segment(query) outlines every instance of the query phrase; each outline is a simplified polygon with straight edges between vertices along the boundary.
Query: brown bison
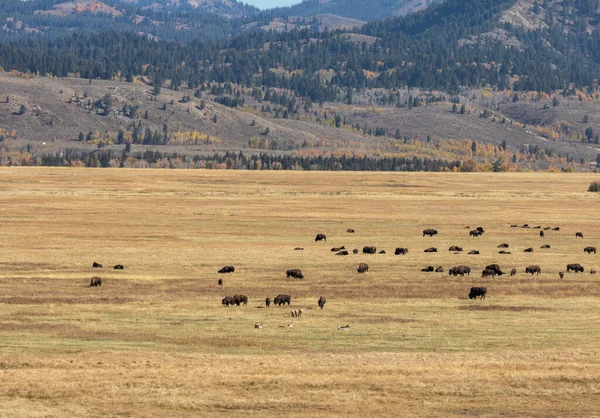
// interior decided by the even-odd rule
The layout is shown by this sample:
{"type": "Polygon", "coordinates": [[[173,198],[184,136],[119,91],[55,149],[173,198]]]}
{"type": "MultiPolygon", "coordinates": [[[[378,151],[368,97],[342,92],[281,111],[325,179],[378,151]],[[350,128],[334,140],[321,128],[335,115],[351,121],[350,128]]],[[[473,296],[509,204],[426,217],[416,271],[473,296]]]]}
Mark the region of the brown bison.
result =
{"type": "Polygon", "coordinates": [[[120,264],[118,264],[114,266],[113,269],[116,270],[123,270],[124,268],[124,266],[120,264]]]}
{"type": "Polygon", "coordinates": [[[574,271],[575,273],[582,272],[583,274],[584,270],[584,267],[579,264],[568,264],[567,267],[566,271],[569,272],[574,271]]]}
{"type": "Polygon", "coordinates": [[[543,238],[544,236],[544,231],[540,231],[540,237],[543,238]]]}
{"type": "Polygon", "coordinates": [[[584,238],[583,233],[581,232],[576,232],[575,236],[580,238],[584,238]]]}
{"type": "Polygon", "coordinates": [[[218,285],[221,286],[223,285],[223,279],[218,279],[218,285]]]}
{"type": "Polygon", "coordinates": [[[499,254],[511,254],[511,252],[505,250],[501,250],[500,252],[499,250],[499,254]]]}
{"type": "Polygon", "coordinates": [[[511,224],[510,227],[512,228],[516,228],[519,226],[516,224],[511,224]]]}
{"type": "Polygon", "coordinates": [[[286,271],[286,278],[290,278],[290,277],[298,279],[303,279],[304,277],[300,269],[291,269],[286,271]]]}
{"type": "Polygon", "coordinates": [[[485,299],[486,294],[487,292],[487,288],[485,287],[471,287],[469,295],[468,294],[469,299],[475,299],[479,296],[481,299],[485,299]]]}
{"type": "Polygon", "coordinates": [[[438,266],[435,270],[435,272],[442,273],[444,272],[444,270],[442,266],[438,266]]]}
{"type": "Polygon", "coordinates": [[[494,277],[496,274],[497,273],[493,270],[489,269],[484,269],[482,272],[482,276],[480,277],[494,277]]]}
{"type": "Polygon", "coordinates": [[[520,227],[523,228],[530,228],[530,227],[528,224],[524,224],[520,227]]]}
{"type": "Polygon", "coordinates": [[[319,309],[323,309],[324,306],[326,302],[326,298],[324,296],[320,296],[320,297],[318,301],[318,306],[321,308],[319,309]]]}
{"type": "Polygon", "coordinates": [[[481,253],[477,250],[473,250],[468,253],[470,255],[478,255],[481,253]]]}
{"type": "Polygon", "coordinates": [[[406,255],[408,252],[408,248],[405,248],[399,247],[395,249],[395,255],[406,255]]]}
{"type": "Polygon", "coordinates": [[[343,250],[338,252],[334,255],[341,256],[349,255],[349,252],[346,250],[343,250]]]}
{"type": "Polygon", "coordinates": [[[242,304],[245,306],[247,305],[248,300],[247,296],[243,295],[234,295],[233,298],[234,303],[237,307],[238,306],[242,304]]]}
{"type": "Polygon", "coordinates": [[[297,247],[293,249],[299,251],[299,250],[303,250],[305,249],[301,247],[297,247]]]}
{"type": "Polygon", "coordinates": [[[338,252],[344,250],[345,250],[345,246],[340,246],[342,247],[335,247],[331,248],[331,252],[338,252]]]}
{"type": "Polygon", "coordinates": [[[471,230],[469,233],[470,236],[473,237],[478,237],[482,235],[482,234],[479,230],[475,229],[476,230],[471,230]]]}
{"type": "Polygon", "coordinates": [[[385,250],[381,250],[381,252],[380,250],[378,254],[386,254],[386,251],[385,250]]]}
{"type": "Polygon", "coordinates": [[[100,287],[102,284],[102,278],[98,277],[99,276],[95,276],[91,278],[90,286],[93,287],[100,287]]]}
{"type": "Polygon", "coordinates": [[[532,228],[533,229],[541,229],[541,225],[540,227],[539,225],[532,228]]]}
{"type": "Polygon", "coordinates": [[[517,272],[516,268],[512,268],[514,269],[511,269],[510,276],[515,276],[517,272]]]}
{"type": "Polygon", "coordinates": [[[449,275],[459,276],[464,276],[465,274],[470,275],[470,267],[464,265],[461,265],[454,267],[449,270],[449,275]]]}
{"type": "Polygon", "coordinates": [[[422,269],[421,268],[421,272],[433,272],[435,271],[435,267],[433,266],[429,266],[427,267],[426,267],[422,269]]]}
{"type": "Polygon", "coordinates": [[[560,231],[560,228],[559,227],[556,227],[552,228],[552,231],[560,231]]]}
{"type": "Polygon", "coordinates": [[[283,294],[280,294],[274,298],[273,303],[280,306],[283,304],[284,306],[287,302],[288,306],[289,306],[291,302],[291,296],[283,294]]]}
{"type": "Polygon", "coordinates": [[[423,237],[427,235],[431,237],[438,234],[438,231],[434,229],[429,229],[431,228],[423,230],[423,237]]]}
{"type": "Polygon", "coordinates": [[[265,300],[265,303],[266,307],[270,307],[271,302],[271,298],[267,297],[265,300]]]}
{"type": "Polygon", "coordinates": [[[509,244],[505,243],[503,243],[497,246],[499,247],[496,248],[509,248],[509,244]]]}
{"type": "Polygon", "coordinates": [[[535,274],[539,275],[541,272],[541,267],[537,265],[531,265],[527,267],[526,268],[525,270],[526,274],[531,274],[531,275],[535,274]]]}
{"type": "Polygon", "coordinates": [[[376,254],[377,251],[375,246],[365,246],[362,251],[363,251],[364,254],[376,254]]]}
{"type": "Polygon", "coordinates": [[[494,271],[496,275],[500,276],[505,274],[501,269],[499,265],[497,264],[490,264],[485,267],[485,269],[493,270],[494,271]]]}
{"type": "Polygon", "coordinates": [[[549,227],[545,227],[544,229],[545,231],[550,230],[551,230],[551,227],[547,226],[549,227]]]}
{"type": "Polygon", "coordinates": [[[360,273],[363,273],[368,272],[369,268],[368,264],[364,263],[360,263],[357,270],[359,274],[360,273]]]}
{"type": "Polygon", "coordinates": [[[354,253],[352,254],[358,254],[359,252],[359,250],[355,248],[355,250],[354,248],[352,252],[354,253]]]}
{"type": "Polygon", "coordinates": [[[222,299],[222,305],[227,306],[227,307],[235,304],[234,299],[233,297],[229,296],[228,296],[222,299]]]}
{"type": "Polygon", "coordinates": [[[484,227],[479,226],[475,228],[477,229],[475,230],[477,230],[482,234],[485,232],[483,228],[484,227]]]}
{"type": "Polygon", "coordinates": [[[591,271],[590,269],[590,274],[596,274],[596,270],[592,269],[591,271]]]}
{"type": "Polygon", "coordinates": [[[235,268],[232,266],[228,265],[221,268],[218,272],[219,273],[231,273],[235,271],[235,268]]]}
{"type": "Polygon", "coordinates": [[[549,249],[552,247],[548,244],[544,245],[543,245],[539,248],[544,249],[549,249]]]}
{"type": "Polygon", "coordinates": [[[453,245],[454,246],[450,246],[448,250],[450,251],[457,252],[462,252],[463,250],[463,248],[462,247],[453,245]]]}
{"type": "Polygon", "coordinates": [[[525,248],[524,252],[532,252],[535,250],[531,247],[526,249],[525,248]]]}
{"type": "Polygon", "coordinates": [[[559,278],[562,279],[564,278],[564,272],[560,271],[562,272],[559,272],[559,278]]]}
{"type": "Polygon", "coordinates": [[[316,235],[315,242],[325,241],[326,243],[326,235],[321,233],[316,235]]]}
{"type": "Polygon", "coordinates": [[[596,254],[596,247],[589,246],[585,248],[584,247],[584,252],[587,252],[589,254],[593,253],[596,254]]]}
{"type": "Polygon", "coordinates": [[[432,247],[425,249],[424,252],[429,253],[433,252],[437,252],[437,248],[433,247],[432,247]]]}
{"type": "Polygon", "coordinates": [[[102,264],[95,262],[94,261],[92,267],[95,268],[102,268],[102,264]]]}
{"type": "Polygon", "coordinates": [[[350,228],[345,232],[350,233],[355,233],[355,230],[350,228]]]}

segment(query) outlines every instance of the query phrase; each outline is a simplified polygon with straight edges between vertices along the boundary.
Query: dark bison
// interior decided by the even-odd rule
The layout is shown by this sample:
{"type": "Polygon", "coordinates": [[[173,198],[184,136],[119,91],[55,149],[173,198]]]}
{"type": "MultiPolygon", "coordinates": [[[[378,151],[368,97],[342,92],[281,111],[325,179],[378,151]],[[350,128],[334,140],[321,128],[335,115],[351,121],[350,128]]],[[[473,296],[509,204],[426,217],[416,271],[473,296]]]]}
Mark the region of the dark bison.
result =
{"type": "Polygon", "coordinates": [[[537,265],[531,265],[527,267],[526,268],[525,270],[526,274],[531,274],[531,275],[535,274],[539,275],[541,272],[541,267],[537,265]]]}
{"type": "Polygon", "coordinates": [[[539,248],[544,249],[549,249],[552,247],[548,244],[544,245],[543,245],[539,248]]]}
{"type": "Polygon", "coordinates": [[[297,247],[295,248],[293,249],[298,251],[299,250],[303,250],[305,249],[301,247],[297,247]]]}
{"type": "Polygon", "coordinates": [[[355,248],[355,250],[354,248],[352,252],[354,253],[352,254],[358,254],[359,252],[359,250],[355,248]]]}
{"type": "Polygon", "coordinates": [[[528,224],[524,224],[520,227],[523,228],[530,228],[530,227],[528,224]]]}
{"type": "Polygon", "coordinates": [[[438,234],[438,231],[434,229],[427,229],[423,230],[423,237],[427,235],[431,237],[438,234]]]}
{"type": "Polygon", "coordinates": [[[91,278],[90,286],[94,287],[98,287],[102,285],[102,278],[98,277],[99,276],[95,276],[91,278]]]}
{"type": "Polygon", "coordinates": [[[221,286],[223,285],[223,279],[218,279],[218,285],[221,286]]]}
{"type": "Polygon", "coordinates": [[[266,307],[270,307],[271,302],[271,298],[267,297],[265,300],[265,303],[266,307]]]}
{"type": "Polygon", "coordinates": [[[473,250],[468,253],[470,255],[478,255],[481,253],[477,250],[473,250]]]}
{"type": "Polygon", "coordinates": [[[479,226],[475,228],[477,229],[475,230],[477,230],[482,234],[485,232],[483,228],[484,227],[479,226]]]}
{"type": "Polygon", "coordinates": [[[325,241],[326,243],[326,235],[324,234],[317,234],[315,240],[317,242],[321,241],[325,241]]]}
{"type": "Polygon", "coordinates": [[[576,232],[575,236],[580,238],[583,238],[584,237],[582,232],[576,232]]]}
{"type": "Polygon", "coordinates": [[[475,229],[476,230],[472,230],[469,232],[470,236],[475,237],[481,236],[482,234],[479,230],[475,229]]]}
{"type": "Polygon", "coordinates": [[[596,274],[596,270],[592,269],[591,271],[590,269],[590,274],[596,274]]]}
{"type": "Polygon", "coordinates": [[[342,256],[349,255],[349,252],[347,250],[343,250],[338,252],[334,255],[342,256]]]}
{"type": "Polygon", "coordinates": [[[564,278],[564,272],[559,272],[559,278],[562,279],[564,278]]]}
{"type": "Polygon", "coordinates": [[[435,272],[442,273],[444,272],[444,270],[442,266],[438,266],[435,270],[435,272]]]}
{"type": "Polygon", "coordinates": [[[525,248],[524,252],[532,252],[535,250],[531,247],[526,249],[525,248]]]}
{"type": "Polygon", "coordinates": [[[274,298],[273,303],[280,306],[283,304],[284,305],[287,303],[289,306],[291,301],[291,296],[282,294],[280,294],[274,298]]]}
{"type": "Polygon", "coordinates": [[[234,295],[233,298],[234,303],[238,306],[242,304],[245,306],[247,305],[248,300],[247,296],[243,295],[234,295]]]}
{"type": "Polygon", "coordinates": [[[340,246],[342,247],[335,247],[331,248],[331,251],[334,252],[338,252],[344,250],[345,250],[345,246],[340,246]]]}
{"type": "Polygon", "coordinates": [[[567,267],[566,271],[568,272],[573,271],[576,273],[581,272],[583,273],[584,271],[584,267],[579,264],[568,264],[567,267]]]}
{"type": "Polygon", "coordinates": [[[375,246],[365,246],[362,251],[363,251],[364,254],[376,254],[377,251],[375,246]]]}
{"type": "Polygon", "coordinates": [[[589,246],[585,248],[584,247],[584,252],[587,252],[589,254],[593,253],[596,254],[596,247],[589,246]]]}
{"type": "Polygon", "coordinates": [[[551,227],[547,226],[549,227],[545,227],[544,229],[545,231],[550,230],[551,230],[551,227]]]}
{"type": "Polygon", "coordinates": [[[487,287],[471,287],[469,295],[468,294],[469,299],[475,299],[479,296],[481,299],[485,299],[487,291],[487,287]]]}
{"type": "Polygon", "coordinates": [[[482,272],[482,277],[493,277],[497,274],[496,273],[494,270],[488,269],[484,269],[482,272]]]}
{"type": "Polygon", "coordinates": [[[499,247],[496,248],[509,248],[509,244],[505,243],[503,243],[497,246],[499,247]]]}
{"type": "Polygon", "coordinates": [[[511,269],[510,276],[512,276],[516,275],[517,271],[516,268],[512,268],[514,269],[511,269]]]}
{"type": "Polygon", "coordinates": [[[233,297],[229,296],[228,296],[222,299],[222,305],[227,306],[233,305],[235,304],[234,299],[233,297]]]}
{"type": "Polygon", "coordinates": [[[463,250],[463,248],[462,247],[453,245],[454,246],[450,246],[448,250],[450,251],[457,252],[462,252],[463,250]]]}
{"type": "Polygon", "coordinates": [[[220,273],[231,273],[235,271],[235,268],[232,266],[224,266],[217,272],[220,273]]]}
{"type": "Polygon", "coordinates": [[[456,276],[461,275],[459,276],[464,276],[464,274],[470,275],[470,267],[464,265],[460,265],[455,267],[454,267],[449,270],[449,274],[452,275],[456,276]]]}
{"type": "Polygon", "coordinates": [[[433,247],[432,247],[425,249],[424,252],[428,253],[433,252],[437,252],[437,248],[433,247]]]}
{"type": "Polygon", "coordinates": [[[291,269],[286,271],[286,277],[288,278],[292,277],[293,278],[299,279],[303,279],[304,277],[300,269],[291,269]]]}
{"type": "Polygon", "coordinates": [[[319,300],[318,301],[318,305],[322,310],[326,302],[326,298],[324,296],[320,296],[319,300]]]}
{"type": "Polygon", "coordinates": [[[399,247],[395,249],[395,255],[404,255],[408,253],[408,248],[405,248],[399,247]]]}
{"type": "Polygon", "coordinates": [[[544,231],[540,231],[540,237],[543,238],[544,236],[544,231]]]}
{"type": "Polygon", "coordinates": [[[505,274],[501,269],[499,265],[497,264],[490,264],[485,267],[485,269],[493,270],[494,271],[496,275],[500,276],[505,274]]]}
{"type": "Polygon", "coordinates": [[[123,270],[124,268],[124,266],[120,264],[118,264],[114,266],[113,269],[116,270],[123,270]]]}
{"type": "Polygon", "coordinates": [[[426,267],[420,270],[423,272],[433,272],[435,271],[435,267],[433,266],[430,266],[426,267]]]}
{"type": "Polygon", "coordinates": [[[92,267],[95,268],[102,268],[102,264],[95,262],[94,261],[92,267]]]}
{"type": "Polygon", "coordinates": [[[511,252],[505,250],[501,250],[500,252],[499,250],[499,254],[511,254],[511,252]]]}
{"type": "Polygon", "coordinates": [[[369,268],[368,264],[364,263],[360,263],[357,270],[359,274],[360,273],[363,273],[368,272],[369,268]]]}
{"type": "Polygon", "coordinates": [[[536,226],[531,229],[541,229],[541,226],[536,226]]]}
{"type": "Polygon", "coordinates": [[[519,226],[516,224],[511,224],[510,227],[512,228],[516,228],[519,226]]]}
{"type": "Polygon", "coordinates": [[[556,227],[552,228],[552,231],[560,231],[560,228],[559,227],[556,227]]]}
{"type": "Polygon", "coordinates": [[[381,250],[380,252],[379,250],[379,254],[386,254],[386,251],[385,250],[381,250]]]}
{"type": "Polygon", "coordinates": [[[355,233],[355,230],[350,228],[345,232],[350,233],[355,233]]]}

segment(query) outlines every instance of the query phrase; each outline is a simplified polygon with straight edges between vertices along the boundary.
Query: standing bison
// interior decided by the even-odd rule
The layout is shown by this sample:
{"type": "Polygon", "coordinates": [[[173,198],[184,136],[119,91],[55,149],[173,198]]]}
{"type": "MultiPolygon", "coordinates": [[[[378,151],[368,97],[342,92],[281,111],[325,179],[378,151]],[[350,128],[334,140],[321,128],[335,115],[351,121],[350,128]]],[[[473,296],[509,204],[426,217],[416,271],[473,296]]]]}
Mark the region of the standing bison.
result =
{"type": "Polygon", "coordinates": [[[593,253],[596,254],[596,247],[589,246],[584,249],[584,252],[587,252],[589,254],[593,253]]]}
{"type": "Polygon", "coordinates": [[[298,279],[303,279],[304,277],[300,269],[291,269],[286,271],[286,278],[290,278],[290,277],[298,279]]]}
{"type": "Polygon", "coordinates": [[[459,276],[464,276],[465,274],[470,275],[470,267],[463,265],[458,265],[460,266],[452,267],[449,271],[449,275],[459,276]]]}
{"type": "Polygon", "coordinates": [[[475,299],[479,296],[481,299],[485,299],[486,294],[487,292],[487,288],[485,287],[471,287],[469,295],[468,294],[469,299],[475,299]]]}
{"type": "Polygon", "coordinates": [[[512,268],[514,269],[511,269],[510,276],[515,276],[517,272],[516,268],[512,268]]]}
{"type": "Polygon", "coordinates": [[[584,267],[579,264],[568,264],[567,267],[566,271],[569,272],[574,271],[575,273],[582,272],[583,274],[584,270],[584,267]]]}
{"type": "Polygon", "coordinates": [[[486,266],[485,269],[491,270],[495,272],[495,276],[496,275],[500,276],[506,274],[499,268],[501,267],[497,264],[493,264],[486,266]]]}
{"type": "Polygon", "coordinates": [[[222,299],[222,305],[227,306],[227,307],[235,304],[234,299],[233,297],[229,296],[228,296],[222,299]]]}
{"type": "Polygon", "coordinates": [[[366,254],[376,254],[376,250],[377,251],[375,246],[367,246],[363,247],[363,253],[366,254]]]}
{"type": "Polygon", "coordinates": [[[267,297],[265,300],[265,304],[267,308],[270,307],[271,302],[271,298],[267,297]]]}
{"type": "Polygon", "coordinates": [[[247,305],[248,300],[247,296],[243,295],[234,295],[233,298],[234,303],[237,307],[238,306],[242,304],[245,306],[247,305]]]}
{"type": "Polygon", "coordinates": [[[535,274],[539,275],[541,272],[541,267],[537,265],[531,265],[527,267],[526,268],[525,270],[526,274],[531,274],[531,275],[535,274]]]}
{"type": "Polygon", "coordinates": [[[273,303],[280,306],[283,304],[284,305],[287,303],[289,307],[291,301],[291,297],[290,295],[280,294],[274,298],[273,303]]]}
{"type": "Polygon", "coordinates": [[[326,243],[326,235],[324,234],[317,234],[315,240],[315,242],[325,241],[326,243]]]}
{"type": "Polygon", "coordinates": [[[395,249],[395,255],[404,255],[408,253],[408,248],[405,248],[399,247],[395,249]]]}
{"type": "Polygon", "coordinates": [[[357,270],[359,274],[360,273],[363,273],[368,272],[369,268],[368,264],[364,263],[360,263],[357,270]]]}
{"type": "Polygon", "coordinates": [[[99,276],[95,276],[91,278],[90,286],[93,287],[100,287],[102,284],[102,278],[98,277],[99,276]]]}
{"type": "Polygon", "coordinates": [[[221,268],[218,272],[219,273],[231,273],[235,271],[235,269],[234,267],[229,265],[230,266],[225,266],[221,268]]]}
{"type": "Polygon", "coordinates": [[[323,296],[321,296],[318,301],[318,305],[322,310],[326,302],[326,298],[323,296]]]}
{"type": "Polygon", "coordinates": [[[427,235],[428,236],[433,237],[433,236],[438,234],[438,231],[434,229],[428,228],[430,229],[427,229],[423,230],[423,237],[427,235]]]}
{"type": "Polygon", "coordinates": [[[582,232],[576,232],[575,236],[580,238],[583,238],[584,237],[582,232]]]}

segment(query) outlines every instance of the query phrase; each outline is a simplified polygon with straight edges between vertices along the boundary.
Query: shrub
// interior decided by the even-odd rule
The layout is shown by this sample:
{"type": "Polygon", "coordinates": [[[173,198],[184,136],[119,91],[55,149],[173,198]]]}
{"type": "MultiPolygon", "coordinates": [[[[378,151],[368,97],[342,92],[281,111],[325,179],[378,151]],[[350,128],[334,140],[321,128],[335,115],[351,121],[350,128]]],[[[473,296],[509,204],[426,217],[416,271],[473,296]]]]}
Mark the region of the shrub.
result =
{"type": "Polygon", "coordinates": [[[600,192],[600,182],[598,181],[591,183],[588,189],[588,192],[600,192]]]}

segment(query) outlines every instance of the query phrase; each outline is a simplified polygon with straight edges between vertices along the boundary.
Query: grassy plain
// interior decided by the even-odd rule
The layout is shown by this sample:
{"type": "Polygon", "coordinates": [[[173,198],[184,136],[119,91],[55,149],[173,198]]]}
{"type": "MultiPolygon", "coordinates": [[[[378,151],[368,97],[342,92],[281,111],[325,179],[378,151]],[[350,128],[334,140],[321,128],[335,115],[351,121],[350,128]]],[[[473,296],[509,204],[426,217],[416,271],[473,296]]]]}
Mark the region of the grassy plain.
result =
{"type": "Polygon", "coordinates": [[[451,174],[333,173],[1,168],[0,174],[0,417],[99,416],[288,416],[323,417],[362,416],[599,416],[600,381],[600,276],[588,274],[590,269],[600,270],[600,256],[583,254],[584,246],[599,245],[598,196],[585,192],[594,174],[451,174]],[[264,308],[264,297],[291,293],[293,308],[304,307],[304,317],[291,319],[288,308],[264,308]],[[329,248],[344,245],[350,250],[372,244],[388,252],[384,255],[333,256],[329,248]],[[451,278],[445,273],[420,273],[428,264],[448,268],[460,264],[472,266],[471,276],[451,278]],[[479,278],[484,265],[496,262],[506,271],[517,267],[516,277],[479,278]],[[248,307],[222,308],[221,297],[237,293],[249,295],[248,307]],[[562,228],[541,238],[537,230],[509,227],[524,223],[562,228]],[[558,273],[574,262],[583,264],[587,272],[558,279],[558,273]],[[487,300],[467,300],[470,286],[488,286],[487,300]],[[305,280],[285,279],[286,269],[301,268],[305,280]],[[523,272],[528,264],[540,264],[543,274],[532,277],[523,272]],[[484,226],[484,236],[470,239],[467,227],[484,226]],[[105,279],[101,289],[87,286],[93,274],[105,279]],[[228,263],[237,267],[234,274],[218,275],[217,270],[228,263]],[[439,230],[438,236],[423,238],[421,231],[429,226],[439,230]],[[359,262],[367,262],[371,270],[362,276],[355,271],[359,262]],[[498,243],[509,243],[511,255],[498,255],[498,243]],[[320,294],[329,299],[324,310],[315,305],[320,294]],[[392,255],[399,245],[410,249],[407,256],[392,255]],[[316,233],[327,233],[327,243],[314,243],[316,233]],[[447,251],[450,244],[464,247],[462,255],[447,251]],[[335,326],[349,324],[351,330],[341,333],[335,326]],[[437,246],[439,253],[422,253],[429,246],[437,246]],[[125,264],[125,271],[113,271],[113,264],[125,264]],[[91,269],[94,260],[103,264],[104,269],[91,269]],[[255,321],[264,324],[262,331],[252,328],[255,321]],[[585,239],[575,238],[575,231],[583,231],[585,239]],[[465,254],[477,248],[481,255],[465,254]]]}

